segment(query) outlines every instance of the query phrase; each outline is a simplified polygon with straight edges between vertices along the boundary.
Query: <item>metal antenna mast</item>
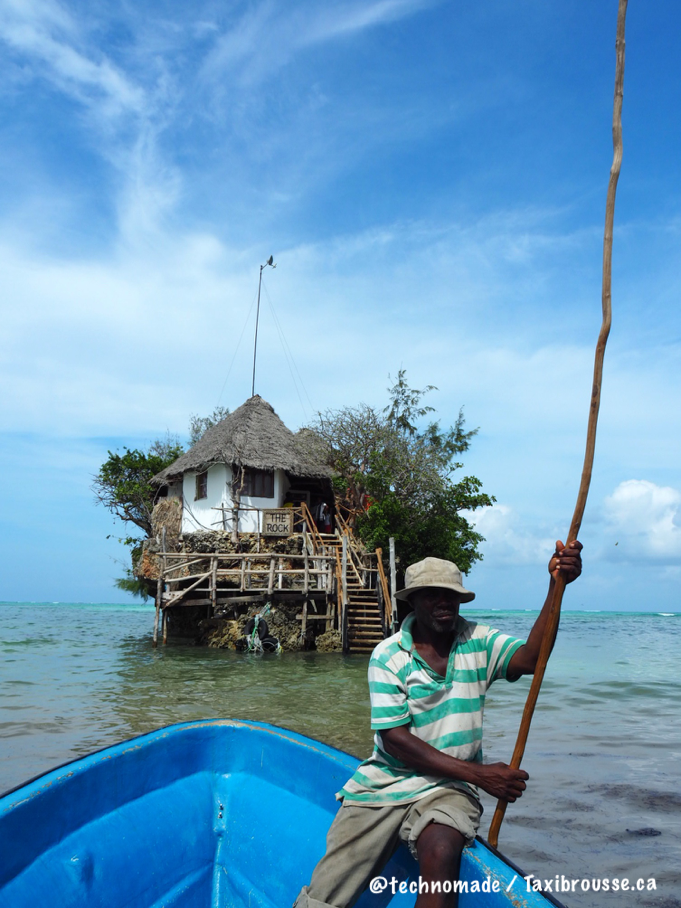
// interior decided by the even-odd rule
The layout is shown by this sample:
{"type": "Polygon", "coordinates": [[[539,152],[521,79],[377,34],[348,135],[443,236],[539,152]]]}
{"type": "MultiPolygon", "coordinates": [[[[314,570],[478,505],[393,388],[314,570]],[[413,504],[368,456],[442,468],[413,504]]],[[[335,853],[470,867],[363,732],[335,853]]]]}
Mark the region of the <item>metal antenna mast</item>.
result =
{"type": "Polygon", "coordinates": [[[252,397],[255,393],[255,385],[256,363],[257,348],[258,328],[259,320],[260,300],[262,277],[262,272],[266,266],[269,266],[276,269],[276,264],[273,260],[272,254],[264,265],[260,265],[259,281],[257,303],[256,321],[254,343],[253,371],[252,378],[252,397]]]}

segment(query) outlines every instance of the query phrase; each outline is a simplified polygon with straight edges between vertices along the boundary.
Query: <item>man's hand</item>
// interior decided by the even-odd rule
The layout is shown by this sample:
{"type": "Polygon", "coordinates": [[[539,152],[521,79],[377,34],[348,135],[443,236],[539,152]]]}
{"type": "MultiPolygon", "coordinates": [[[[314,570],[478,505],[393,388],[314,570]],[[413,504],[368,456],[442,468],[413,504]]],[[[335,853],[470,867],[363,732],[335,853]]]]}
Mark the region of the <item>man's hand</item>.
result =
{"type": "Polygon", "coordinates": [[[514,802],[521,797],[523,792],[526,788],[526,782],[529,778],[528,773],[523,770],[510,768],[507,764],[500,762],[492,764],[483,764],[476,767],[476,784],[489,794],[498,799],[509,802],[514,802]]]}
{"type": "Polygon", "coordinates": [[[559,539],[556,543],[556,547],[554,555],[550,559],[548,567],[549,572],[554,579],[558,578],[559,574],[562,574],[566,583],[570,583],[580,576],[582,570],[581,551],[583,547],[579,541],[572,541],[567,547],[559,539]]]}
{"type": "Polygon", "coordinates": [[[446,779],[460,780],[480,787],[494,797],[512,802],[521,796],[526,787],[526,781],[530,776],[523,770],[516,770],[503,763],[484,764],[458,759],[443,753],[410,732],[408,726],[398,726],[380,732],[383,744],[387,752],[418,772],[446,779]]]}

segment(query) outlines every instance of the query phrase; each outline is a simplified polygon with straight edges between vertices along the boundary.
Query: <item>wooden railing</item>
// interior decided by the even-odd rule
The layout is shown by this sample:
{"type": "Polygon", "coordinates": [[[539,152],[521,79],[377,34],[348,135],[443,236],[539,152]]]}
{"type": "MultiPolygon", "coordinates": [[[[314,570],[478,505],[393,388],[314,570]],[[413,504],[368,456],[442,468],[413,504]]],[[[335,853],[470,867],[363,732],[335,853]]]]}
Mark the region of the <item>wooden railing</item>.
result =
{"type": "Polygon", "coordinates": [[[366,587],[366,582],[365,574],[367,569],[367,565],[363,563],[358,549],[360,544],[353,532],[337,513],[337,525],[336,534],[342,541],[345,537],[347,541],[348,557],[347,555],[348,567],[361,587],[366,587]]]}
{"type": "Polygon", "coordinates": [[[336,506],[335,521],[335,525],[338,532],[342,534],[344,532],[352,532],[344,518],[343,518],[339,508],[336,506]]]}
{"type": "Polygon", "coordinates": [[[382,549],[377,547],[376,552],[378,581],[382,592],[383,610],[382,619],[383,617],[383,626],[384,634],[388,634],[392,624],[392,600],[382,561],[382,549]]]}
{"type": "MultiPolygon", "coordinates": [[[[235,521],[241,521],[241,515],[252,514],[257,515],[255,519],[256,530],[238,530],[237,535],[254,535],[259,536],[268,534],[262,532],[263,513],[279,512],[284,516],[291,515],[292,523],[292,533],[299,533],[306,524],[309,532],[317,529],[304,501],[297,505],[278,507],[274,506],[262,508],[241,505],[223,504],[210,509],[221,512],[221,518],[219,522],[223,531],[233,533],[235,521]]],[[[216,530],[215,524],[207,527],[199,523],[197,518],[193,518],[198,529],[216,530]]]]}
{"type": "Polygon", "coordinates": [[[260,591],[272,594],[275,589],[308,593],[314,581],[317,590],[330,592],[333,573],[333,561],[332,557],[312,556],[306,551],[301,554],[257,553],[209,553],[205,554],[167,553],[163,556],[166,565],[161,570],[161,582],[170,585],[182,583],[182,588],[170,589],[162,594],[162,607],[167,608],[178,603],[191,592],[210,593],[211,601],[215,602],[218,581],[222,580],[226,584],[225,591],[260,591]],[[207,586],[200,586],[207,581],[207,586]]]}
{"type": "Polygon", "coordinates": [[[311,514],[306,502],[301,502],[300,507],[301,516],[306,525],[307,531],[312,538],[313,544],[315,551],[321,553],[324,544],[314,519],[311,514]]]}

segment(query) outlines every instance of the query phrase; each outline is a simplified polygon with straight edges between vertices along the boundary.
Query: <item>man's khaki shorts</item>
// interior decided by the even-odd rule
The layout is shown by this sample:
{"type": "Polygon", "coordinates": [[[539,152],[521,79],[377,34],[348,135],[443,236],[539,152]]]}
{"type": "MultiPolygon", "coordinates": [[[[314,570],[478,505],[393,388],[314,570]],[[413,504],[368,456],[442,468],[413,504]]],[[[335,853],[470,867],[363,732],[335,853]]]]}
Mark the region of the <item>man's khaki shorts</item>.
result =
{"type": "Polygon", "coordinates": [[[479,825],[482,808],[477,799],[458,789],[439,789],[415,802],[378,807],[362,806],[346,803],[340,808],[328,832],[326,853],[315,868],[309,887],[304,887],[296,900],[295,908],[351,908],[371,879],[381,871],[400,842],[406,843],[415,859],[418,836],[431,823],[452,827],[463,835],[468,846],[473,842],[479,825]]]}

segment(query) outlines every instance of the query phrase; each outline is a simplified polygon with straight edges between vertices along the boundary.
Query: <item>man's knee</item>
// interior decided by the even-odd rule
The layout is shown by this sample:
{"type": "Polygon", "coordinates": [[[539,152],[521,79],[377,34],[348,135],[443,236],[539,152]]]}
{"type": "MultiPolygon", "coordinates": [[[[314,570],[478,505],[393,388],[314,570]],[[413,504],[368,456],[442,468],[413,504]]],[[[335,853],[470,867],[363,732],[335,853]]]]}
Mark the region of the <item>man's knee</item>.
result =
{"type": "Polygon", "coordinates": [[[454,828],[436,823],[430,823],[419,836],[417,843],[417,853],[422,874],[451,878],[458,871],[462,851],[466,841],[464,836],[454,828]]]}

